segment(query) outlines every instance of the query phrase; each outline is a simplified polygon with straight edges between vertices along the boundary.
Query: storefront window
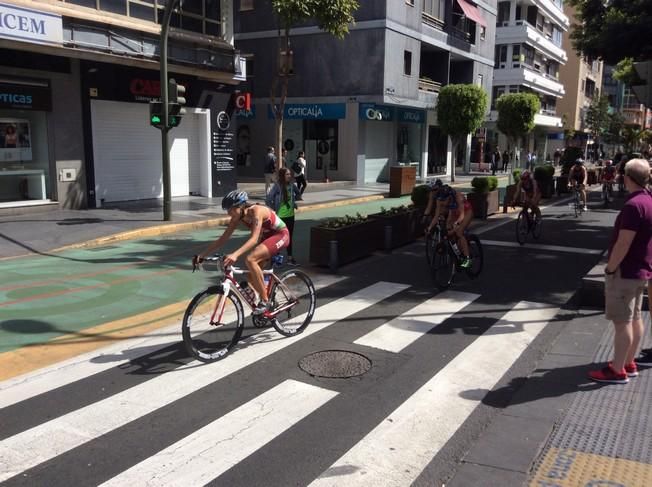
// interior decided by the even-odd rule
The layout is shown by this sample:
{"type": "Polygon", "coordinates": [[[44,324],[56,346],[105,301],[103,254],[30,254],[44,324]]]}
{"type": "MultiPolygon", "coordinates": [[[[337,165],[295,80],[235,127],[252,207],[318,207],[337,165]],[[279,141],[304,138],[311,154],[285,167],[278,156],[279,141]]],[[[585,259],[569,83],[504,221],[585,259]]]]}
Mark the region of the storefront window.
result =
{"type": "Polygon", "coordinates": [[[319,173],[323,173],[327,175],[329,171],[338,171],[338,157],[337,153],[338,143],[338,120],[306,120],[304,123],[305,145],[308,157],[314,153],[314,168],[319,173]]]}
{"type": "Polygon", "coordinates": [[[49,186],[49,163],[46,112],[6,109],[0,109],[0,203],[17,202],[31,200],[44,200],[50,198],[49,186]]]}

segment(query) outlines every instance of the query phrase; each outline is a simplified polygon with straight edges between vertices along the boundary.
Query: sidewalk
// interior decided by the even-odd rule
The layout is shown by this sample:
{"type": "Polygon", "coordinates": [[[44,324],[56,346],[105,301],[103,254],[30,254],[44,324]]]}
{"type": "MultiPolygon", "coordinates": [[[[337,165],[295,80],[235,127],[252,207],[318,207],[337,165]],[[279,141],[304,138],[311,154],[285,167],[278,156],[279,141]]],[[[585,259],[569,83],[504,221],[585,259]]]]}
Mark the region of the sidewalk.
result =
{"type": "MultiPolygon", "coordinates": [[[[53,251],[74,246],[83,246],[109,244],[113,242],[195,230],[225,224],[226,215],[221,206],[221,198],[209,198],[189,196],[174,198],[172,202],[172,222],[165,222],[162,218],[162,200],[147,200],[106,204],[103,208],[84,210],[59,210],[15,216],[0,217],[0,259],[53,251]]],[[[300,212],[379,200],[387,197],[390,185],[381,183],[359,185],[347,181],[327,183],[310,183],[300,205],[300,212]]],[[[254,202],[264,202],[264,183],[258,182],[239,183],[239,188],[248,192],[254,202]]],[[[471,176],[458,176],[455,185],[463,190],[470,188],[471,176]]],[[[385,206],[394,206],[391,199],[385,206]]]]}
{"type": "MultiPolygon", "coordinates": [[[[600,309],[583,309],[566,321],[551,323],[549,332],[560,332],[548,351],[543,351],[534,371],[527,378],[510,376],[482,401],[484,405],[499,410],[498,414],[466,455],[447,487],[526,485],[530,487],[647,487],[652,485],[652,421],[649,415],[652,398],[652,368],[641,369],[638,377],[630,379],[629,384],[598,384],[587,379],[587,373],[611,359],[613,352],[613,328],[600,309]],[[519,389],[506,407],[501,398],[515,389],[519,389]]],[[[646,335],[643,346],[651,347],[650,313],[644,312],[646,335]]]]}

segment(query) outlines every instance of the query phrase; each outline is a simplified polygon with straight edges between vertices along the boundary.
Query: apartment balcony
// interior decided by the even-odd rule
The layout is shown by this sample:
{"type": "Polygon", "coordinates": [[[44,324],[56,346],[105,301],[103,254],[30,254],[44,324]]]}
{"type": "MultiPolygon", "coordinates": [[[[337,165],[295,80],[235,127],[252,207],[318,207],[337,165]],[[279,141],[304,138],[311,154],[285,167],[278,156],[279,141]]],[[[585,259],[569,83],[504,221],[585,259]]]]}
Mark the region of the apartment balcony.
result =
{"type": "Polygon", "coordinates": [[[508,85],[525,86],[539,92],[555,97],[560,98],[565,95],[565,88],[556,77],[537,71],[534,68],[519,62],[513,62],[509,68],[499,69],[494,70],[493,82],[494,86],[508,85]]]}
{"type": "Polygon", "coordinates": [[[496,36],[497,44],[529,44],[539,51],[543,53],[548,57],[564,65],[569,60],[566,51],[557,45],[545,34],[524,20],[518,20],[513,23],[507,22],[503,22],[497,25],[496,36]]]}
{"type": "Polygon", "coordinates": [[[567,31],[570,26],[570,22],[568,16],[565,15],[562,6],[561,8],[555,0],[527,0],[521,3],[525,6],[530,5],[537,6],[542,14],[550,19],[560,26],[563,30],[567,31]]]}
{"type": "MultiPolygon", "coordinates": [[[[555,111],[542,110],[535,115],[534,121],[536,126],[558,129],[562,128],[563,126],[561,117],[556,116],[555,111]]],[[[498,118],[498,114],[497,110],[491,110],[485,121],[489,123],[493,122],[497,122],[498,118]]]]}
{"type": "Polygon", "coordinates": [[[418,89],[422,91],[435,93],[439,93],[440,89],[441,89],[442,85],[441,83],[428,78],[420,78],[418,82],[418,89]]]}

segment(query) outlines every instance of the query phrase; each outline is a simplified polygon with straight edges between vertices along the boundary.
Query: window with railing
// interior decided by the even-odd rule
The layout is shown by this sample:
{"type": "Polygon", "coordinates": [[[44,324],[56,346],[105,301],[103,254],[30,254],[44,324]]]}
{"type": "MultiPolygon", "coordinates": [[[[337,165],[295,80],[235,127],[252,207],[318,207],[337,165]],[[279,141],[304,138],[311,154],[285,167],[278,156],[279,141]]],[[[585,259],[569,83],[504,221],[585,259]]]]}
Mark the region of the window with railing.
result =
{"type": "Polygon", "coordinates": [[[506,67],[507,57],[507,45],[495,45],[495,63],[494,67],[497,69],[504,68],[506,67]]]}
{"type": "Polygon", "coordinates": [[[452,36],[465,41],[471,44],[475,44],[476,30],[476,23],[467,18],[458,3],[455,3],[452,12],[452,25],[449,31],[452,36]]]}
{"type": "Polygon", "coordinates": [[[509,22],[510,18],[511,2],[509,1],[502,1],[498,3],[498,14],[496,19],[497,25],[501,25],[506,22],[509,22]]]}
{"type": "MultiPolygon", "coordinates": [[[[171,26],[180,29],[196,33],[214,36],[222,36],[221,19],[221,0],[185,0],[182,7],[176,10],[171,17],[171,26]]],[[[58,0],[63,2],[142,20],[162,24],[166,0],[58,0]]]]}
{"type": "Polygon", "coordinates": [[[422,15],[423,22],[437,28],[443,28],[445,21],[445,12],[446,0],[423,0],[422,15]]]}

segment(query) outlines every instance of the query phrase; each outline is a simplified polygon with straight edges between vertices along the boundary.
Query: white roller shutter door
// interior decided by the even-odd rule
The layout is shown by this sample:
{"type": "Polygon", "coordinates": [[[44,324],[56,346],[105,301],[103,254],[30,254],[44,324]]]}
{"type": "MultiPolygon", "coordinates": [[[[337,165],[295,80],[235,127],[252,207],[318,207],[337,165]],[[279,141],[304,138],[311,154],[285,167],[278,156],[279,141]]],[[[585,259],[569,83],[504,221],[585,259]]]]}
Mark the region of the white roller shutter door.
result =
{"type": "MultiPolygon", "coordinates": [[[[163,196],[161,158],[161,136],[159,131],[149,125],[149,108],[147,104],[92,100],[91,108],[96,197],[98,203],[102,198],[106,202],[159,198],[163,196]]],[[[173,196],[186,196],[192,192],[200,194],[200,169],[198,116],[194,114],[186,114],[181,125],[170,132],[171,187],[173,196]]]]}

